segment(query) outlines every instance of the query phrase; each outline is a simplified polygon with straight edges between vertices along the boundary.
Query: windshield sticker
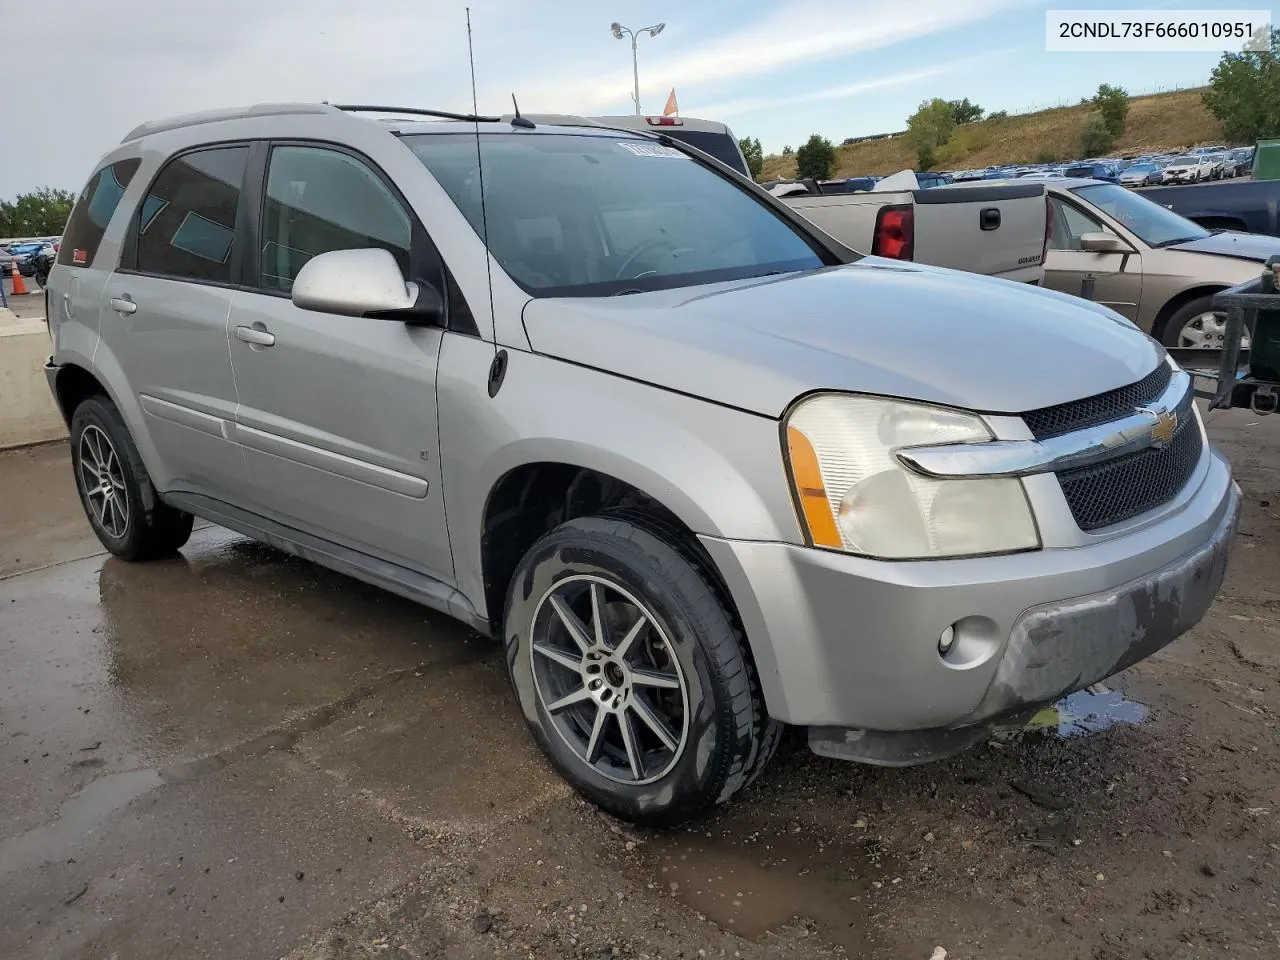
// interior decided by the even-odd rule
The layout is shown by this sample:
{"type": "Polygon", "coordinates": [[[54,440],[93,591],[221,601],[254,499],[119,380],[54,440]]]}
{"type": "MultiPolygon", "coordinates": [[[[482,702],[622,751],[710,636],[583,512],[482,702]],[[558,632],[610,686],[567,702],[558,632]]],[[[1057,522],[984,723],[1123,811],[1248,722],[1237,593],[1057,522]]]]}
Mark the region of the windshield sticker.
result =
{"type": "Polygon", "coordinates": [[[646,157],[662,158],[666,157],[687,158],[685,154],[674,148],[659,144],[630,142],[617,142],[620,146],[637,156],[646,157]]]}

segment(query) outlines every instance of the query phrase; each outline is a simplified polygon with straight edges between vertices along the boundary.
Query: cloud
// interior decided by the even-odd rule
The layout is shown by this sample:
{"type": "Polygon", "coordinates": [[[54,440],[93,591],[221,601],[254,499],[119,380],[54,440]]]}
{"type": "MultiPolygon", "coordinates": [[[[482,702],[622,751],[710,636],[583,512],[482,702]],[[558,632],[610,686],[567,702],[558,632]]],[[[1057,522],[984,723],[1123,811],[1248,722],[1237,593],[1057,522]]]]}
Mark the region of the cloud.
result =
{"type": "MultiPolygon", "coordinates": [[[[46,43],[12,42],[6,46],[8,75],[35,78],[39,107],[23,112],[27,128],[0,167],[0,198],[46,183],[78,191],[98,157],[141,121],[203,109],[281,100],[385,102],[467,110],[472,102],[463,6],[454,0],[377,0],[363,5],[346,0],[111,0],[40,0],[40,21],[57,25],[54,62],[46,43]]],[[[657,39],[643,38],[640,47],[643,103],[659,105],[674,85],[683,104],[770,101],[760,93],[766,78],[770,90],[814,66],[841,64],[840,59],[946,32],[1024,4],[1028,0],[842,0],[705,0],[671,11],[666,30],[657,39]]],[[[527,112],[629,113],[632,78],[628,45],[609,36],[610,13],[587,13],[580,0],[471,0],[480,110],[506,112],[514,89],[527,112]]],[[[844,96],[831,87],[813,98],[844,96]]],[[[618,14],[631,21],[625,0],[618,14]]],[[[806,75],[803,83],[826,86],[806,75]]]]}
{"type": "MultiPolygon", "coordinates": [[[[665,47],[662,42],[673,32],[670,28],[657,40],[641,39],[643,77],[662,79],[656,84],[660,90],[713,87],[879,49],[980,21],[1010,8],[1025,6],[1026,0],[954,0],[942,5],[933,0],[898,0],[890,5],[876,0],[848,0],[842,3],[811,0],[782,5],[760,20],[701,43],[697,38],[672,38],[678,41],[665,47]]],[[[593,76],[561,76],[522,89],[524,98],[545,110],[554,106],[561,111],[595,112],[600,107],[629,100],[632,86],[631,70],[617,69],[593,76]]]]}
{"type": "Polygon", "coordinates": [[[978,56],[962,58],[925,68],[882,76],[862,81],[789,95],[752,97],[697,105],[693,112],[710,117],[727,118],[804,103],[846,100],[869,92],[908,85],[954,72],[1007,53],[1008,49],[988,52],[978,56]]]}

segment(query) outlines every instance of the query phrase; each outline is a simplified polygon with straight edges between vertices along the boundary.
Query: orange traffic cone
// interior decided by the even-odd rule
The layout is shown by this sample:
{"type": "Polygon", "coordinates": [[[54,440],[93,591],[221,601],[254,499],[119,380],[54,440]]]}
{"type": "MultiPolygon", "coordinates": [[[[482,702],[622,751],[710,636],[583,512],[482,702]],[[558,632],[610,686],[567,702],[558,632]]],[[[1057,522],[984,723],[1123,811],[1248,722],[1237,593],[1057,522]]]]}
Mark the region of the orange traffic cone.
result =
{"type": "Polygon", "coordinates": [[[12,295],[27,295],[29,292],[25,285],[23,278],[16,262],[11,262],[12,274],[12,295]]]}

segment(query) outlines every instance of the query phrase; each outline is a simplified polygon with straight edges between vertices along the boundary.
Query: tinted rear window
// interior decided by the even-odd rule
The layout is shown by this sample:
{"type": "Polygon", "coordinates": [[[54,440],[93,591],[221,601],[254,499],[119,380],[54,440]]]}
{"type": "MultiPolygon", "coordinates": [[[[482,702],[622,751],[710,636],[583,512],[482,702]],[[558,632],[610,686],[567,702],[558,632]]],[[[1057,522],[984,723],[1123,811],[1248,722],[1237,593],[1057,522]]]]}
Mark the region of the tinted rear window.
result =
{"type": "Polygon", "coordinates": [[[66,227],[57,259],[58,264],[74,266],[91,266],[106,229],[126,189],[140,165],[140,159],[132,158],[118,161],[102,168],[93,175],[76,201],[66,227]]]}
{"type": "Polygon", "coordinates": [[[750,178],[750,173],[746,167],[735,140],[727,133],[718,133],[707,131],[696,131],[675,127],[665,127],[655,131],[687,144],[710,155],[721,162],[750,178]]]}

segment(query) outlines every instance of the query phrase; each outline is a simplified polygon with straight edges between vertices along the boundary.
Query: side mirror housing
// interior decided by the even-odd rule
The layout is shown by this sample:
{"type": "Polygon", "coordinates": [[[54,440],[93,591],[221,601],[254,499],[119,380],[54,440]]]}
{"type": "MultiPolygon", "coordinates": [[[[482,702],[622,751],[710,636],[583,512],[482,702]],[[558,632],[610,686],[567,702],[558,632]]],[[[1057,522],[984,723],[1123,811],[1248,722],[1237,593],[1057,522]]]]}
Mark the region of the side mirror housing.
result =
{"type": "Polygon", "coordinates": [[[430,285],[406,281],[393,255],[380,247],[331,251],[315,256],[302,267],[294,281],[291,293],[292,302],[301,309],[347,316],[389,319],[415,323],[439,323],[444,317],[444,305],[440,292],[430,285]]]}
{"type": "Polygon", "coordinates": [[[1132,251],[1129,245],[1118,235],[1105,231],[1083,233],[1080,238],[1080,246],[1083,251],[1099,253],[1127,253],[1132,251]]]}

